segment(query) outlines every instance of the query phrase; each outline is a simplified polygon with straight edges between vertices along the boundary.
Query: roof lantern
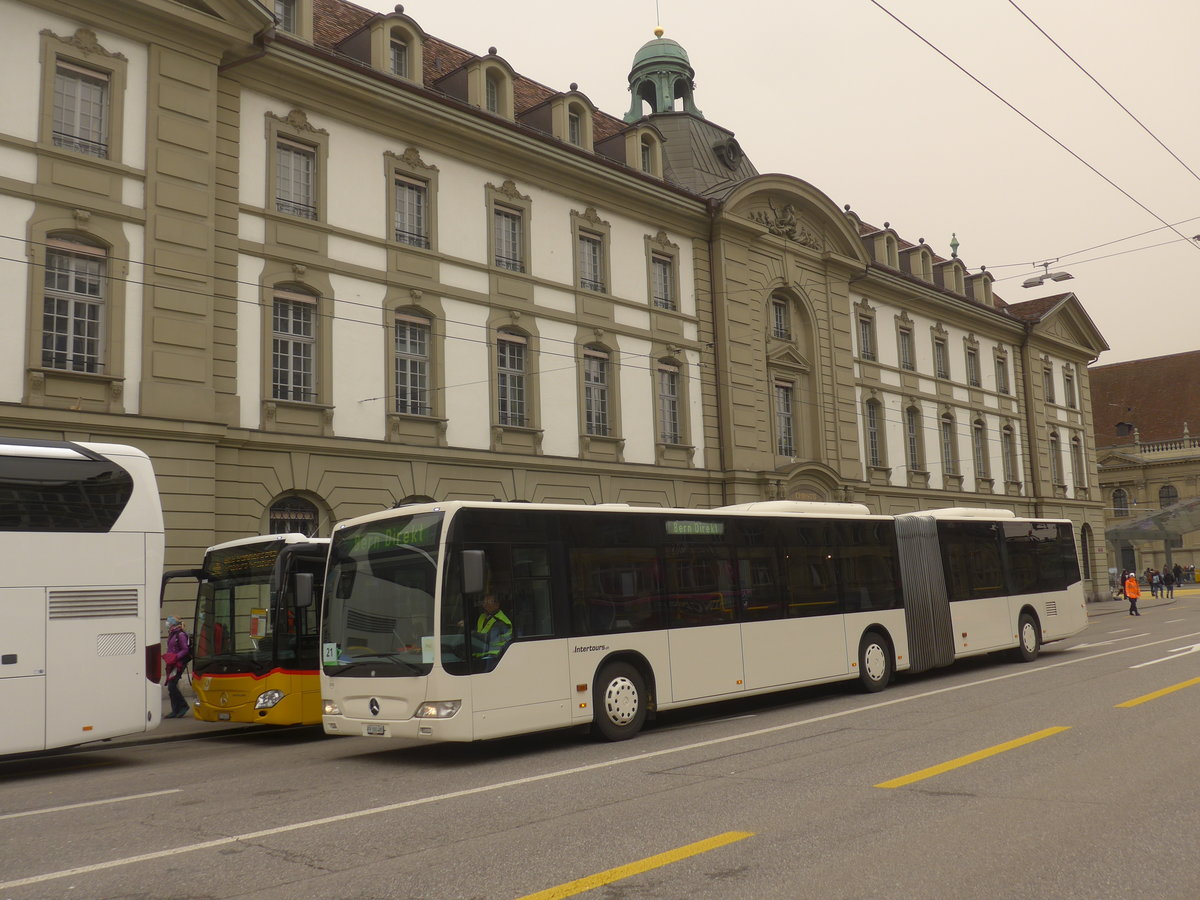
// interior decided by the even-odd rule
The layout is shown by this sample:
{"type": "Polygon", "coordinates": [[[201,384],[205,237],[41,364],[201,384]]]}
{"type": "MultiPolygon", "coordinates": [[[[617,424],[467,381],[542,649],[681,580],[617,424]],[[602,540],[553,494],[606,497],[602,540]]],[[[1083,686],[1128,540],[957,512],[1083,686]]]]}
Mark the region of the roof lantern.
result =
{"type": "Polygon", "coordinates": [[[642,46],[637,52],[628,79],[632,100],[630,110],[624,117],[624,122],[631,123],[643,118],[642,102],[650,104],[650,115],[675,112],[675,100],[682,100],[682,112],[704,119],[703,113],[693,104],[694,72],[686,50],[676,41],[662,37],[663,29],[657,26],[654,31],[656,37],[642,46]]]}

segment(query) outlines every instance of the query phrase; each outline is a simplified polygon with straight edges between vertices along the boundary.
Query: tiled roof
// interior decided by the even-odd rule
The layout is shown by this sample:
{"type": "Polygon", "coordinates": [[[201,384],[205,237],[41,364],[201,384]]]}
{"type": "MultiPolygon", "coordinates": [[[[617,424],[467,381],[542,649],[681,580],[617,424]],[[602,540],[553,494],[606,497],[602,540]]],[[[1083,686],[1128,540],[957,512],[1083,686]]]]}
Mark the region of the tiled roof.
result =
{"type": "Polygon", "coordinates": [[[1013,316],[1023,321],[1035,322],[1040,321],[1043,316],[1055,307],[1063,300],[1070,295],[1070,291],[1050,296],[1012,304],[1007,306],[1008,312],[1013,316]]]}
{"type": "Polygon", "coordinates": [[[1129,438],[1117,437],[1116,423],[1127,422],[1137,427],[1142,442],[1181,438],[1186,421],[1192,434],[1200,433],[1200,350],[1089,368],[1096,447],[1104,447],[1130,443],[1129,438]]]}
{"type": "MultiPolygon", "coordinates": [[[[338,44],[360,29],[379,14],[343,0],[313,0],[314,21],[313,26],[314,44],[324,49],[336,52],[338,44]]],[[[426,33],[423,44],[423,84],[428,86],[480,57],[472,53],[426,33]]],[[[562,93],[516,73],[513,84],[515,116],[562,93]]],[[[597,110],[593,117],[593,135],[596,142],[625,130],[626,126],[622,119],[597,110]]]]}

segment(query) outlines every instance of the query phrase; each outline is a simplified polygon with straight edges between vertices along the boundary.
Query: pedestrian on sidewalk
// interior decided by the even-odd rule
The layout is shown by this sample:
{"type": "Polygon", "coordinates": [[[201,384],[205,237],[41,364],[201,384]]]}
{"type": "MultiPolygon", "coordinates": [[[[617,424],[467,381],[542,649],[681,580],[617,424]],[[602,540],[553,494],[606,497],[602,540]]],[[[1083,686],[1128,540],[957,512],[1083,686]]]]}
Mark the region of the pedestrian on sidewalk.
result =
{"type": "Polygon", "coordinates": [[[1140,616],[1140,612],[1137,609],[1137,603],[1140,596],[1140,590],[1136,574],[1131,573],[1125,584],[1125,593],[1130,605],[1129,610],[1129,615],[1134,616],[1140,616]]]}
{"type": "Polygon", "coordinates": [[[175,616],[169,616],[166,621],[168,628],[167,650],[163,657],[167,678],[166,682],[172,710],[165,718],[180,718],[187,715],[190,709],[180,690],[179,682],[184,674],[191,655],[189,638],[180,621],[175,616]]]}
{"type": "Polygon", "coordinates": [[[1162,574],[1163,591],[1166,598],[1173,599],[1176,580],[1172,570],[1169,568],[1165,568],[1162,574]]]}

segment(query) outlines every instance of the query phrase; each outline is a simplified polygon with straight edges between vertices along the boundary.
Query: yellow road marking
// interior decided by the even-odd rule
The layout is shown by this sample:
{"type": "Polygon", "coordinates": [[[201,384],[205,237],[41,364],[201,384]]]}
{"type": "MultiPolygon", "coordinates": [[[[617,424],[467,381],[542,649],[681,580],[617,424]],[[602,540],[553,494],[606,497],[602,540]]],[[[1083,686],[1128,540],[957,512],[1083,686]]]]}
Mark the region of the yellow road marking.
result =
{"type": "Polygon", "coordinates": [[[879,788],[897,788],[932,777],[1034,742],[1068,730],[1070,727],[1053,727],[1010,741],[907,775],[874,785],[879,788]]]}
{"type": "Polygon", "coordinates": [[[1115,708],[1130,708],[1149,701],[1154,700],[1179,690],[1195,685],[1200,684],[1200,678],[1195,678],[1121,703],[1117,704],[1115,708]]]}
{"type": "Polygon", "coordinates": [[[523,897],[518,900],[561,900],[614,882],[647,871],[753,836],[751,832],[731,831],[672,850],[661,853],[627,865],[621,866],[523,897]]]}

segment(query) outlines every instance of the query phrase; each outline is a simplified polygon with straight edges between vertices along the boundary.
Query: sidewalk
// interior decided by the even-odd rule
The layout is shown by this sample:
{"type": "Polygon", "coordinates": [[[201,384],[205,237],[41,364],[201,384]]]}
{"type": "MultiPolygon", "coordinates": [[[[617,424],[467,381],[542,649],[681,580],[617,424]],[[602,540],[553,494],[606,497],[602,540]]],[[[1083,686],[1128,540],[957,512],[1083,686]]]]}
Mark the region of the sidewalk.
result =
{"type": "MultiPolygon", "coordinates": [[[[1162,597],[1152,597],[1148,586],[1143,588],[1138,603],[1139,611],[1143,612],[1153,609],[1170,606],[1184,600],[1200,600],[1200,585],[1188,584],[1175,589],[1173,599],[1162,597]]],[[[1128,614],[1128,601],[1122,598],[1118,600],[1103,600],[1087,604],[1087,612],[1089,619],[1096,617],[1120,613],[1128,614]]]]}

